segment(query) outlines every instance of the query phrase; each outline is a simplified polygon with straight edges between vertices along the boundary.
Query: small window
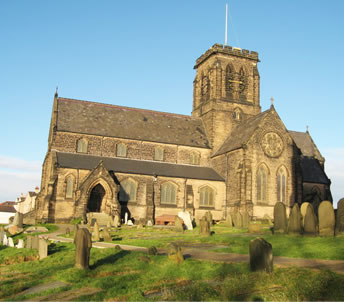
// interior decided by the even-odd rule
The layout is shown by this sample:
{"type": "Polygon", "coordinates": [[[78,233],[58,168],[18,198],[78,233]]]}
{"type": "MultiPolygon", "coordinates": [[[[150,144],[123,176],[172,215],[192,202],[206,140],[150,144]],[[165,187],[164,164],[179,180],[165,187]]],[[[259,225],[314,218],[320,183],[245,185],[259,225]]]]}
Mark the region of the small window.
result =
{"type": "Polygon", "coordinates": [[[257,178],[257,200],[262,202],[266,202],[267,200],[267,174],[266,169],[262,166],[261,166],[258,171],[257,178]]]}
{"type": "Polygon", "coordinates": [[[116,153],[118,157],[126,157],[127,155],[127,146],[125,144],[121,143],[119,144],[117,144],[117,153],[116,153]]]}
{"type": "Polygon", "coordinates": [[[176,187],[174,184],[170,183],[165,183],[161,185],[160,199],[162,204],[176,204],[176,187]]]}
{"type": "Polygon", "coordinates": [[[134,181],[128,179],[128,180],[123,181],[120,186],[119,199],[120,201],[131,202],[135,202],[136,200],[136,195],[137,187],[134,181]]]}
{"type": "Polygon", "coordinates": [[[80,153],[87,153],[88,143],[86,139],[82,138],[77,141],[77,152],[80,153]]]}
{"type": "Polygon", "coordinates": [[[200,188],[200,206],[206,206],[213,207],[214,205],[214,191],[211,187],[207,186],[200,188]]]}
{"type": "Polygon", "coordinates": [[[235,109],[233,113],[233,119],[237,120],[241,120],[242,118],[242,114],[240,110],[241,109],[235,109]]]}
{"type": "Polygon", "coordinates": [[[164,157],[164,150],[160,147],[156,147],[155,150],[154,160],[161,161],[163,161],[164,157]]]}
{"type": "Polygon", "coordinates": [[[72,176],[68,176],[66,182],[66,193],[65,197],[68,198],[72,198],[73,196],[73,192],[74,180],[72,176]]]}
{"type": "Polygon", "coordinates": [[[190,155],[190,164],[195,165],[199,165],[200,163],[200,155],[196,152],[192,152],[190,155]]]}
{"type": "Polygon", "coordinates": [[[282,168],[278,170],[277,177],[277,201],[279,202],[286,203],[286,175],[283,169],[282,168]]]}

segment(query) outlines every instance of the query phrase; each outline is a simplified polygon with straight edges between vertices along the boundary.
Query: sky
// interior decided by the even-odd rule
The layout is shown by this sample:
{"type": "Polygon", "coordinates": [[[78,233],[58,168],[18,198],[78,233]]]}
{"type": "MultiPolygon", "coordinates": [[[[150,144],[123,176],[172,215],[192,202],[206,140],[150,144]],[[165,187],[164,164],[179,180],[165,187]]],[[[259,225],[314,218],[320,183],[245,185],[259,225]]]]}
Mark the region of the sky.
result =
{"type": "Polygon", "coordinates": [[[58,96],[182,114],[191,114],[195,60],[215,43],[225,44],[225,4],[229,3],[228,45],[259,52],[260,96],[262,110],[269,109],[271,96],[275,99],[274,106],[287,128],[296,131],[306,131],[307,125],[315,143],[326,160],[325,169],[330,179],[334,204],[344,196],[344,129],[343,125],[344,101],[343,83],[344,27],[344,0],[290,0],[286,1],[266,0],[174,0],[125,0],[72,0],[47,1],[43,0],[1,0],[0,5],[0,118],[0,202],[10,200],[40,185],[41,168],[47,149],[47,140],[54,93],[58,86],[58,96]]]}

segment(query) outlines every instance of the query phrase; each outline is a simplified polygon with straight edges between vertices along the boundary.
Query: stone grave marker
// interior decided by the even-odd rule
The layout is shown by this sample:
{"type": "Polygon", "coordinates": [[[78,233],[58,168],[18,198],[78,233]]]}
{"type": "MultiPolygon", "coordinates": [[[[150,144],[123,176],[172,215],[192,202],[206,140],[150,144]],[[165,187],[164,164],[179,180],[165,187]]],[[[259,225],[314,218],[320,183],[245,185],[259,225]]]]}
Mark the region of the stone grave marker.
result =
{"type": "Polygon", "coordinates": [[[286,233],[287,231],[287,224],[286,209],[284,204],[280,202],[277,202],[274,207],[274,233],[286,233]]]}
{"type": "Polygon", "coordinates": [[[306,209],[306,213],[304,219],[304,227],[303,225],[305,235],[316,235],[317,233],[317,219],[314,212],[313,206],[310,204],[309,204],[306,209]]]}
{"type": "Polygon", "coordinates": [[[179,264],[184,261],[184,259],[181,248],[177,243],[173,243],[173,242],[169,244],[168,249],[168,258],[173,261],[179,264]]]}
{"type": "Polygon", "coordinates": [[[269,225],[273,225],[271,217],[267,214],[264,214],[263,219],[264,220],[266,220],[269,225]]]}
{"type": "Polygon", "coordinates": [[[18,242],[19,243],[15,246],[19,249],[24,248],[25,247],[24,242],[24,240],[23,239],[19,239],[18,242]]]}
{"type": "Polygon", "coordinates": [[[153,224],[151,220],[148,220],[147,222],[147,226],[151,227],[152,225],[153,227],[153,224]]]}
{"type": "Polygon", "coordinates": [[[249,224],[250,220],[249,215],[247,211],[244,211],[242,214],[242,226],[243,228],[247,228],[249,224]]]}
{"type": "Polygon", "coordinates": [[[112,238],[108,230],[109,229],[104,228],[103,231],[103,237],[104,241],[110,241],[111,243],[112,239],[112,238]]]}
{"type": "Polygon", "coordinates": [[[295,203],[290,214],[288,226],[288,234],[292,234],[296,235],[297,234],[301,234],[301,214],[300,209],[297,203],[295,203]]]}
{"type": "Polygon", "coordinates": [[[232,218],[230,213],[228,213],[226,218],[226,222],[225,223],[227,227],[231,228],[233,227],[233,223],[232,218]]]}
{"type": "Polygon", "coordinates": [[[33,236],[32,239],[31,244],[31,248],[34,249],[38,250],[39,248],[39,238],[36,234],[36,236],[33,236]]]}
{"type": "Polygon", "coordinates": [[[14,246],[13,238],[12,237],[8,237],[8,242],[7,246],[11,247],[15,247],[14,246]]]}
{"type": "Polygon", "coordinates": [[[193,230],[193,228],[191,216],[189,212],[185,211],[183,212],[178,212],[178,216],[182,219],[187,230],[193,230]]]}
{"type": "Polygon", "coordinates": [[[184,230],[184,228],[183,223],[184,223],[183,219],[178,216],[175,217],[175,222],[174,227],[175,231],[179,232],[183,232],[184,230]]]}
{"type": "Polygon", "coordinates": [[[48,255],[48,243],[45,239],[39,238],[39,246],[38,250],[40,259],[41,260],[47,257],[48,255]]]}
{"type": "Polygon", "coordinates": [[[304,227],[304,221],[307,210],[308,205],[310,205],[310,203],[308,202],[303,202],[301,205],[300,212],[301,210],[302,222],[302,227],[304,227]]]}
{"type": "Polygon", "coordinates": [[[243,221],[241,213],[238,210],[235,214],[234,212],[234,226],[237,228],[242,228],[243,226],[243,221]]]}
{"type": "Polygon", "coordinates": [[[249,247],[250,263],[250,267],[251,271],[265,271],[270,274],[273,270],[273,262],[272,245],[266,241],[262,238],[257,238],[255,239],[250,241],[249,247]]]}
{"type": "Polygon", "coordinates": [[[210,236],[211,234],[210,228],[210,224],[206,216],[202,216],[204,217],[200,220],[200,235],[210,236]]]}
{"type": "Polygon", "coordinates": [[[32,247],[32,236],[27,236],[26,241],[26,248],[27,248],[31,249],[32,247]]]}
{"type": "Polygon", "coordinates": [[[0,244],[4,243],[3,242],[3,240],[5,233],[5,232],[3,228],[1,228],[0,231],[0,244]]]}
{"type": "Polygon", "coordinates": [[[210,227],[213,223],[213,220],[212,213],[209,211],[208,210],[205,214],[205,216],[207,220],[210,224],[210,227]]]}
{"type": "Polygon", "coordinates": [[[24,227],[23,226],[23,214],[18,212],[16,212],[14,218],[13,222],[12,224],[19,227],[20,228],[24,227]]]}
{"type": "Polygon", "coordinates": [[[319,235],[322,236],[334,236],[335,220],[334,212],[332,204],[330,201],[322,201],[319,206],[318,212],[319,220],[319,235]]]}
{"type": "Polygon", "coordinates": [[[258,223],[250,223],[248,226],[248,232],[251,233],[262,233],[263,231],[262,224],[258,223]]]}
{"type": "Polygon", "coordinates": [[[66,235],[70,235],[70,228],[66,228],[65,233],[66,235]]]}
{"type": "Polygon", "coordinates": [[[2,242],[4,246],[7,246],[8,244],[8,238],[6,234],[6,232],[3,237],[3,241],[2,242]]]}
{"type": "Polygon", "coordinates": [[[83,269],[87,269],[89,268],[89,264],[90,250],[92,246],[91,234],[89,233],[88,229],[84,228],[80,228],[77,232],[74,241],[75,246],[76,244],[75,261],[75,267],[78,268],[83,269]]]}
{"type": "Polygon", "coordinates": [[[128,219],[127,224],[129,226],[133,226],[134,224],[132,220],[130,219],[128,219]]]}
{"type": "Polygon", "coordinates": [[[116,228],[120,226],[120,217],[117,213],[114,217],[114,227],[116,227],[116,228]]]}
{"type": "Polygon", "coordinates": [[[93,230],[93,240],[96,241],[100,241],[100,236],[98,223],[96,222],[95,222],[93,230]]]}
{"type": "Polygon", "coordinates": [[[336,222],[336,233],[341,234],[339,233],[344,233],[344,198],[343,198],[339,200],[337,204],[336,222]]]}

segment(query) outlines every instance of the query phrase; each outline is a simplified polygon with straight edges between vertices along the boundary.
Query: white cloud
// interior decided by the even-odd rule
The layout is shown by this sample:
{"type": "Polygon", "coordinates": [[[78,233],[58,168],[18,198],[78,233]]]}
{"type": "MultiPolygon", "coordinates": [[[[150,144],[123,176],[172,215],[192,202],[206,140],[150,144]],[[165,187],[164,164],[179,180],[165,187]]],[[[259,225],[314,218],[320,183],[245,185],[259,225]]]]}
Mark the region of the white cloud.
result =
{"type": "Polygon", "coordinates": [[[11,157],[5,156],[0,155],[0,169],[20,170],[23,171],[37,171],[41,169],[42,163],[39,161],[29,161],[24,159],[11,157]]]}

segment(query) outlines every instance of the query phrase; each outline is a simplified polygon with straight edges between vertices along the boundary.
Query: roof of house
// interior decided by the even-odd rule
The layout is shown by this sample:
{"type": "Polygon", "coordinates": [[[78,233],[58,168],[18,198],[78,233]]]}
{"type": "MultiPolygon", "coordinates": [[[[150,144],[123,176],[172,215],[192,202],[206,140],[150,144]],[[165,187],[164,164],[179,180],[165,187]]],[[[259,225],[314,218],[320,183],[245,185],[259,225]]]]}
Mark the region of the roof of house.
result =
{"type": "Polygon", "coordinates": [[[190,146],[194,147],[209,148],[209,144],[203,124],[202,119],[188,116],[126,107],[64,98],[57,98],[57,130],[78,133],[130,139],[190,146]]]}
{"type": "Polygon", "coordinates": [[[14,207],[15,206],[10,205],[6,205],[0,204],[0,212],[16,213],[16,211],[14,207]]]}
{"type": "Polygon", "coordinates": [[[104,157],[72,153],[57,152],[56,155],[58,167],[92,170],[98,165],[100,161],[103,161],[104,165],[107,170],[122,173],[147,175],[195,179],[218,181],[225,181],[222,177],[211,168],[198,166],[176,164],[170,163],[150,161],[135,160],[123,158],[116,158],[104,157]]]}
{"type": "Polygon", "coordinates": [[[318,160],[314,158],[310,157],[306,157],[302,156],[300,162],[303,180],[303,182],[318,183],[325,184],[329,184],[331,183],[321,166],[318,160]]]}
{"type": "Polygon", "coordinates": [[[14,201],[6,201],[2,203],[0,203],[1,206],[5,205],[12,206],[16,205],[16,202],[14,201]]]}

